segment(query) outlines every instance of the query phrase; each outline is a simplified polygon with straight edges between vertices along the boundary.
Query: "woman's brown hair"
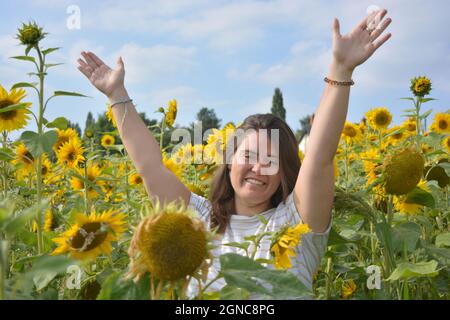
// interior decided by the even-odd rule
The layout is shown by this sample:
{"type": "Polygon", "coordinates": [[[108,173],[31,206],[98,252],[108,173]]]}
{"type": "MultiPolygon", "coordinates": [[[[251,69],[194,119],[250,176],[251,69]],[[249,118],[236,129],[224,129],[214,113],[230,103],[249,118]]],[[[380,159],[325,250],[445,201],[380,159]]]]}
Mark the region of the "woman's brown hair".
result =
{"type": "MultiPolygon", "coordinates": [[[[253,130],[266,129],[270,137],[270,129],[279,129],[279,147],[279,167],[281,179],[280,185],[271,198],[272,207],[278,206],[293,191],[301,165],[298,153],[298,145],[294,134],[285,121],[271,114],[257,114],[247,117],[239,128],[244,131],[253,130]]],[[[235,214],[234,191],[231,183],[227,160],[217,168],[211,188],[210,199],[212,205],[211,228],[218,228],[218,233],[224,233],[232,214],[235,214]]],[[[236,151],[238,145],[234,143],[230,148],[233,148],[233,155],[236,151]]],[[[227,147],[234,141],[227,141],[227,147]]]]}

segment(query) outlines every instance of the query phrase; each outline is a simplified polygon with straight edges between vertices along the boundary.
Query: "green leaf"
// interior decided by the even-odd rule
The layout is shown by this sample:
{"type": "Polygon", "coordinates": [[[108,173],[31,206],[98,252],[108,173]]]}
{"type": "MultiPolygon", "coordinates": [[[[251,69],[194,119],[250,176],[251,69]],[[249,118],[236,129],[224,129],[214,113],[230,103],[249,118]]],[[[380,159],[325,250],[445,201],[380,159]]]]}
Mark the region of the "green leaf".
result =
{"type": "Polygon", "coordinates": [[[399,99],[405,100],[408,100],[415,101],[414,98],[408,97],[403,97],[399,99]]]}
{"type": "Polygon", "coordinates": [[[394,281],[403,279],[407,279],[421,277],[433,277],[437,276],[439,272],[436,269],[439,262],[432,260],[428,262],[421,262],[415,263],[405,262],[398,264],[398,265],[387,280],[390,281],[394,281]]]}
{"type": "Polygon", "coordinates": [[[250,244],[251,243],[246,241],[244,242],[232,242],[226,243],[223,245],[233,247],[240,248],[246,251],[248,248],[250,244]]]}
{"type": "Polygon", "coordinates": [[[219,296],[220,300],[245,300],[249,299],[250,295],[250,293],[244,289],[228,285],[225,285],[221,290],[219,296]]]}
{"type": "Polygon", "coordinates": [[[143,277],[142,277],[138,283],[134,283],[131,279],[125,280],[122,272],[114,272],[103,281],[102,287],[96,300],[149,300],[150,298],[149,294],[150,288],[150,278],[148,273],[143,277]]]}
{"type": "Polygon", "coordinates": [[[36,89],[37,89],[36,87],[37,83],[20,82],[15,84],[11,87],[11,90],[19,88],[23,88],[30,87],[36,89]]]}
{"type": "Polygon", "coordinates": [[[445,171],[446,175],[450,177],[450,163],[444,162],[442,162],[438,164],[435,166],[439,166],[442,167],[445,171]]]}
{"type": "Polygon", "coordinates": [[[10,58],[19,60],[28,61],[36,63],[35,58],[30,56],[12,56],[14,57],[10,57],[10,58]]]}
{"type": "Polygon", "coordinates": [[[35,158],[36,158],[45,152],[50,155],[53,146],[56,142],[58,138],[58,135],[56,131],[52,130],[53,131],[48,131],[41,135],[35,132],[31,131],[27,131],[23,132],[20,138],[25,144],[27,148],[35,158]]]}
{"type": "Polygon", "coordinates": [[[35,217],[39,209],[42,213],[42,210],[48,206],[48,200],[43,200],[40,205],[36,204],[30,208],[26,209],[21,213],[14,216],[10,216],[7,220],[2,223],[2,228],[4,233],[11,237],[25,228],[27,222],[35,217]]]}
{"type": "Polygon", "coordinates": [[[432,109],[431,109],[419,116],[421,119],[425,119],[426,118],[432,113],[432,109]]]}
{"type": "Polygon", "coordinates": [[[7,107],[4,108],[0,108],[0,113],[3,113],[8,112],[13,110],[26,109],[27,109],[27,107],[28,103],[19,103],[17,104],[11,105],[7,107]]]}
{"type": "Polygon", "coordinates": [[[394,249],[397,251],[401,251],[404,247],[410,252],[414,252],[417,246],[417,244],[421,234],[421,229],[419,225],[415,223],[411,222],[407,222],[395,226],[392,230],[392,237],[394,249]]]}
{"type": "Polygon", "coordinates": [[[25,51],[26,56],[28,56],[29,53],[33,47],[34,46],[31,45],[27,46],[27,47],[25,51]]]}
{"type": "Polygon", "coordinates": [[[47,69],[53,67],[65,64],[63,63],[54,63],[50,64],[45,64],[45,68],[47,69]]]}
{"type": "Polygon", "coordinates": [[[437,247],[450,247],[450,232],[446,232],[438,235],[436,237],[435,243],[437,247]]]}
{"type": "Polygon", "coordinates": [[[405,202],[408,203],[413,203],[422,205],[430,208],[434,208],[435,206],[435,200],[432,194],[420,188],[416,187],[409,193],[408,192],[405,202]]]}
{"type": "Polygon", "coordinates": [[[45,125],[49,128],[57,128],[61,130],[65,130],[67,128],[68,124],[68,120],[64,117],[58,117],[50,123],[48,123],[45,125]]]}
{"type": "Polygon", "coordinates": [[[8,161],[14,159],[14,152],[8,148],[0,148],[0,160],[4,161],[8,161]]]}
{"type": "Polygon", "coordinates": [[[416,110],[417,109],[405,109],[401,111],[403,112],[410,113],[410,112],[415,114],[416,110]]]}
{"type": "Polygon", "coordinates": [[[52,52],[56,51],[60,49],[60,47],[55,47],[53,48],[49,48],[42,51],[43,54],[46,55],[52,52]]]}
{"type": "Polygon", "coordinates": [[[330,232],[328,242],[328,246],[343,244],[345,244],[355,242],[355,241],[350,240],[341,236],[340,234],[335,231],[334,227],[333,226],[330,232]]]}
{"type": "Polygon", "coordinates": [[[425,103],[429,101],[436,100],[438,99],[432,98],[425,98],[419,97],[420,102],[425,103]]]}
{"type": "Polygon", "coordinates": [[[78,93],[74,92],[60,91],[55,91],[54,94],[54,96],[71,96],[84,97],[88,97],[88,96],[78,93]]]}

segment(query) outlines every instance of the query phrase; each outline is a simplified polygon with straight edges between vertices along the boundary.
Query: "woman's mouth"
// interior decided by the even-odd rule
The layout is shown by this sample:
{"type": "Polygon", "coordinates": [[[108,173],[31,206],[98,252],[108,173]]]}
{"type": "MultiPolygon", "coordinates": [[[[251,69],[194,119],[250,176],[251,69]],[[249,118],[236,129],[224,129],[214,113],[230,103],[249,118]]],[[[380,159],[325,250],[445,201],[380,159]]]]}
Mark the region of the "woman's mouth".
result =
{"type": "Polygon", "coordinates": [[[248,184],[262,186],[266,184],[266,183],[263,182],[259,180],[252,178],[246,178],[244,179],[248,184]]]}

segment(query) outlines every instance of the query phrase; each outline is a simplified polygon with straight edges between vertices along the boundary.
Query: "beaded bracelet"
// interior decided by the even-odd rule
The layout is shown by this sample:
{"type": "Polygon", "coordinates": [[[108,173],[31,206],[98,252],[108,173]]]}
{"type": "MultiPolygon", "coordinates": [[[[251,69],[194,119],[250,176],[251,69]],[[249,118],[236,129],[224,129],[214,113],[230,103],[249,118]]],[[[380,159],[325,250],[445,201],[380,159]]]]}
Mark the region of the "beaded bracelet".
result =
{"type": "Polygon", "coordinates": [[[118,101],[110,104],[111,108],[116,105],[119,104],[128,103],[134,101],[131,99],[127,99],[129,100],[118,101]]]}
{"type": "Polygon", "coordinates": [[[327,77],[325,77],[324,80],[326,82],[333,85],[344,86],[349,86],[354,85],[354,81],[353,80],[349,81],[340,81],[332,80],[327,77]]]}

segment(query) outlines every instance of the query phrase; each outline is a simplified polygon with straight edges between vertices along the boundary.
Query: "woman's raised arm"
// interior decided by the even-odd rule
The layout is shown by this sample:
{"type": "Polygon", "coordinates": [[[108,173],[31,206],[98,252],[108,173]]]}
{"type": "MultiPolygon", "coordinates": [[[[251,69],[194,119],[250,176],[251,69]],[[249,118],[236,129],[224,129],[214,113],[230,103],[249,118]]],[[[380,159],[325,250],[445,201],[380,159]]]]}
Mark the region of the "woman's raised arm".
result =
{"type": "MultiPolygon", "coordinates": [[[[113,107],[113,112],[118,128],[119,133],[123,143],[138,172],[142,177],[147,193],[151,196],[156,196],[161,201],[173,201],[181,198],[187,206],[190,198],[190,192],[176,176],[163,165],[160,147],[143,121],[137,112],[133,104],[129,102],[119,104],[113,107]],[[127,107],[126,115],[122,125],[122,120],[125,113],[127,107]]],[[[121,57],[118,61],[116,69],[111,69],[99,58],[93,52],[82,52],[83,59],[78,59],[79,64],[78,68],[89,80],[96,88],[107,96],[111,103],[121,101],[126,101],[130,99],[124,85],[124,77],[125,73],[124,64],[121,57]]]]}

